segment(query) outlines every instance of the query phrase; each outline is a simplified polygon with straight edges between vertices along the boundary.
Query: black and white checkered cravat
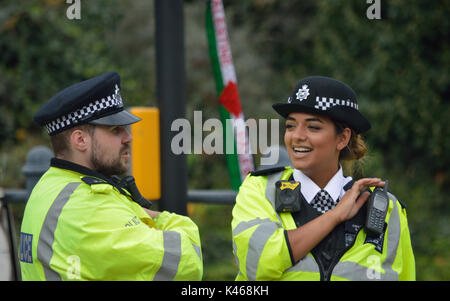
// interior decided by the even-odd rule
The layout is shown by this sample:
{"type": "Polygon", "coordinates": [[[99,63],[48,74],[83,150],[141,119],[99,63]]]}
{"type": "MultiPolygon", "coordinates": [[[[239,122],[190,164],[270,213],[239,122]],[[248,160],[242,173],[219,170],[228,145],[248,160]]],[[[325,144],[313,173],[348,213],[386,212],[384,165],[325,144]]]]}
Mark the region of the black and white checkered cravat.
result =
{"type": "Polygon", "coordinates": [[[321,213],[324,213],[329,210],[335,207],[336,203],[332,198],[326,190],[321,189],[316,195],[312,201],[311,202],[312,207],[314,208],[321,213]]]}

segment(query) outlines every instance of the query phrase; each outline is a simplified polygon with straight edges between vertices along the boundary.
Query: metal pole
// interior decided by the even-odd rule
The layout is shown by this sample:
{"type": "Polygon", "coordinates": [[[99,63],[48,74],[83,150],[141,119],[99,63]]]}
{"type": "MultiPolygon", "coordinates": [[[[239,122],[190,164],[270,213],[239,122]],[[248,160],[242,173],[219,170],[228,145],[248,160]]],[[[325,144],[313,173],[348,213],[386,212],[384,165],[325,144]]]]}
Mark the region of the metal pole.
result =
{"type": "Polygon", "coordinates": [[[238,192],[231,190],[188,190],[188,201],[194,203],[201,203],[217,205],[219,204],[224,205],[234,205],[236,197],[238,192]]]}
{"type": "Polygon", "coordinates": [[[183,0],[155,0],[156,36],[157,90],[158,105],[160,112],[161,161],[161,198],[159,204],[160,210],[166,210],[180,214],[187,215],[186,205],[187,201],[187,167],[185,155],[175,155],[171,150],[171,141],[177,132],[171,132],[171,125],[174,120],[180,118],[185,118],[185,74],[184,57],[183,0]]]}

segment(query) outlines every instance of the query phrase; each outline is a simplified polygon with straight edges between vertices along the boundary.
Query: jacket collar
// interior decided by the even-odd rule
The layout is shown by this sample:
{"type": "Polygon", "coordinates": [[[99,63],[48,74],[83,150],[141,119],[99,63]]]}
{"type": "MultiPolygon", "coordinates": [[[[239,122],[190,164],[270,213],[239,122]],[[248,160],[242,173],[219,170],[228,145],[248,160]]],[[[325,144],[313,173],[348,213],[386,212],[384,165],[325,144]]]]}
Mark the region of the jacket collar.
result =
{"type": "Polygon", "coordinates": [[[84,166],[77,164],[73,162],[57,158],[52,158],[50,162],[50,166],[53,167],[64,169],[80,173],[81,174],[92,177],[98,178],[114,186],[117,186],[117,181],[112,177],[106,176],[98,172],[84,166]]]}
{"type": "MultiPolygon", "coordinates": [[[[343,172],[341,164],[340,167],[336,174],[333,176],[324,188],[328,192],[332,198],[336,201],[340,200],[348,189],[350,187],[346,186],[352,181],[352,177],[344,177],[343,172]]],[[[309,204],[317,193],[321,190],[319,186],[311,180],[311,179],[298,169],[294,169],[293,176],[294,180],[301,183],[301,192],[305,198],[305,199],[309,204]]]]}

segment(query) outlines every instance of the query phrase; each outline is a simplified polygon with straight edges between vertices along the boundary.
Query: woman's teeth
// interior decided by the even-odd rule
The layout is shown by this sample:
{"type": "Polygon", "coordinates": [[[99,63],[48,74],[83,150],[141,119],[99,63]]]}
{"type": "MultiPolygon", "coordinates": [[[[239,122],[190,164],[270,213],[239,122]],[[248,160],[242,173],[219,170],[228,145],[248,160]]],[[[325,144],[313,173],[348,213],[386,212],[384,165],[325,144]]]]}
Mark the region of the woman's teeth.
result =
{"type": "Polygon", "coordinates": [[[300,152],[304,153],[306,152],[310,152],[312,149],[304,147],[295,147],[293,148],[295,152],[300,152]]]}

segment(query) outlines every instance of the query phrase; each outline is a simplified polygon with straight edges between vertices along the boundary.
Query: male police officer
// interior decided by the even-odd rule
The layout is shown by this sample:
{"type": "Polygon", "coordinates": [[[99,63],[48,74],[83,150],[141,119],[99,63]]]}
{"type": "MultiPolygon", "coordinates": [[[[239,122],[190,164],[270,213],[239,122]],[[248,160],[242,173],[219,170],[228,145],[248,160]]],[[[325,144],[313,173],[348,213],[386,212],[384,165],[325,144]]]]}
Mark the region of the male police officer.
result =
{"type": "Polygon", "coordinates": [[[50,168],[42,177],[32,192],[25,209],[20,238],[20,262],[23,280],[201,280],[203,271],[200,240],[197,226],[187,217],[167,212],[158,212],[146,209],[140,205],[149,207],[147,201],[138,193],[133,181],[121,181],[116,175],[126,172],[130,154],[130,143],[132,138],[125,126],[141,120],[125,110],[120,94],[120,76],[115,72],[108,72],[99,76],[76,84],[64,89],[42,106],[33,119],[47,130],[55,153],[50,168]]]}

